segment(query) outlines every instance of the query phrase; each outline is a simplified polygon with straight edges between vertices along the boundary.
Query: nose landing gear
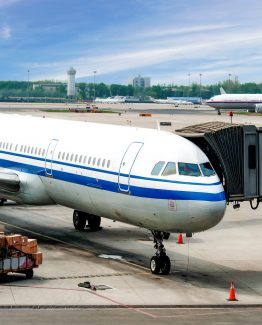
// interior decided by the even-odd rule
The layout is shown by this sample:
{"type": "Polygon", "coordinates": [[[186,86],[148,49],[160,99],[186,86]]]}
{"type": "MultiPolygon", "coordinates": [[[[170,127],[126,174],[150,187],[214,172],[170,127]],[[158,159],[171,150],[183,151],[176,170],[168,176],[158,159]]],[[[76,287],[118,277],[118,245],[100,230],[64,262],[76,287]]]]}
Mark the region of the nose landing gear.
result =
{"type": "Polygon", "coordinates": [[[150,268],[152,273],[155,274],[167,275],[170,271],[171,265],[169,257],[166,255],[166,251],[163,244],[163,240],[168,238],[169,237],[167,233],[162,232],[158,231],[151,231],[154,238],[154,248],[157,250],[155,256],[152,257],[150,263],[150,268]]]}

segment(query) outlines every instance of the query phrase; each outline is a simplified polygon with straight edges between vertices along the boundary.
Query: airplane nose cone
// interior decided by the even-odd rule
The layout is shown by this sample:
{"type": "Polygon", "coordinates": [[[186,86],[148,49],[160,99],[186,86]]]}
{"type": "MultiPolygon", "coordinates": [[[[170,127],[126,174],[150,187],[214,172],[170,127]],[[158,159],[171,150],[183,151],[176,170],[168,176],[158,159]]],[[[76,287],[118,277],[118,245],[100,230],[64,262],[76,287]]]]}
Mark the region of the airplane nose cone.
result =
{"type": "Polygon", "coordinates": [[[190,207],[190,225],[189,227],[191,232],[198,232],[206,230],[213,227],[219,223],[222,219],[225,213],[226,207],[226,202],[224,199],[223,201],[209,202],[191,202],[190,207]]]}

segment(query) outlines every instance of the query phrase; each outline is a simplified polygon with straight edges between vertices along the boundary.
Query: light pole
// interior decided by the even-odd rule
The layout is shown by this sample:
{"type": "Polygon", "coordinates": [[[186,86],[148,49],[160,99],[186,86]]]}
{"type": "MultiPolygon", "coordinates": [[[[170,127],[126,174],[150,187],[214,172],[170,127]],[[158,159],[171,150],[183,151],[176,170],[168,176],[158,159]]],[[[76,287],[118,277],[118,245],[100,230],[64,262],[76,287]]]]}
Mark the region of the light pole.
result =
{"type": "Polygon", "coordinates": [[[202,73],[200,73],[199,76],[199,96],[201,99],[201,91],[202,77],[202,73]]]}
{"type": "Polygon", "coordinates": [[[27,81],[27,100],[29,103],[29,79],[30,71],[28,68],[27,72],[28,74],[27,78],[28,76],[27,81]]]}
{"type": "Polygon", "coordinates": [[[93,71],[94,77],[94,101],[95,103],[96,93],[96,79],[95,79],[97,71],[93,71]]]}
{"type": "Polygon", "coordinates": [[[229,83],[231,80],[231,73],[229,73],[228,75],[229,79],[228,77],[229,83]]]}

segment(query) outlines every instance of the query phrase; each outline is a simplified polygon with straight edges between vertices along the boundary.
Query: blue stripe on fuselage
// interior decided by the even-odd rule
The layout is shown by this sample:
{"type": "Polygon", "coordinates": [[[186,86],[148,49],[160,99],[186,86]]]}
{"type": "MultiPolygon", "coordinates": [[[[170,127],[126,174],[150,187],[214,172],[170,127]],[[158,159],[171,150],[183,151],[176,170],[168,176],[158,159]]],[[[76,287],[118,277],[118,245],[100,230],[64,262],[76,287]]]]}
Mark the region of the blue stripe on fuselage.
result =
{"type": "MultiPolygon", "coordinates": [[[[135,186],[130,185],[130,194],[133,196],[148,198],[175,200],[188,200],[211,201],[225,201],[225,195],[224,191],[217,193],[196,192],[192,191],[181,191],[173,190],[157,189],[147,188],[135,186]]],[[[117,182],[110,181],[87,176],[79,175],[62,171],[53,170],[53,178],[59,180],[67,182],[100,189],[116,193],[119,192],[119,187],[117,182]]],[[[22,163],[4,159],[0,159],[0,163],[1,167],[7,168],[18,171],[31,174],[35,174],[44,177],[46,176],[45,169],[42,167],[22,163]]],[[[118,172],[114,174],[118,177],[118,172]]],[[[157,178],[156,181],[160,181],[157,178]]]]}

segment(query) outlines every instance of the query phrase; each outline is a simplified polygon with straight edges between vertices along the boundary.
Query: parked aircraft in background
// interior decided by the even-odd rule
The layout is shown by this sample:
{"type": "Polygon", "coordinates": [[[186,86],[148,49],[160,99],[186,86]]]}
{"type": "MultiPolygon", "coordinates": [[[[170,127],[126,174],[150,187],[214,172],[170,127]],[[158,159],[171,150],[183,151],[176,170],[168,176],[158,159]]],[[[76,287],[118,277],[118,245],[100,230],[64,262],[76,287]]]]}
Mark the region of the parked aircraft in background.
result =
{"type": "Polygon", "coordinates": [[[220,109],[230,110],[239,109],[244,109],[249,111],[258,112],[262,112],[262,94],[227,94],[221,86],[220,90],[221,94],[213,97],[206,101],[206,104],[216,109],[220,112],[220,109]]]}
{"type": "Polygon", "coordinates": [[[170,270],[170,260],[164,249],[163,240],[168,238],[171,232],[184,233],[190,236],[195,232],[203,231],[216,225],[223,217],[226,206],[225,195],[222,184],[207,157],[196,145],[177,135],[159,130],[71,121],[25,116],[0,114],[1,125],[0,134],[0,197],[22,203],[35,205],[58,204],[74,209],[73,218],[74,227],[78,230],[83,230],[87,225],[93,229],[99,228],[102,217],[150,229],[154,238],[156,253],[151,259],[150,266],[152,273],[168,274],[170,270]]]}

